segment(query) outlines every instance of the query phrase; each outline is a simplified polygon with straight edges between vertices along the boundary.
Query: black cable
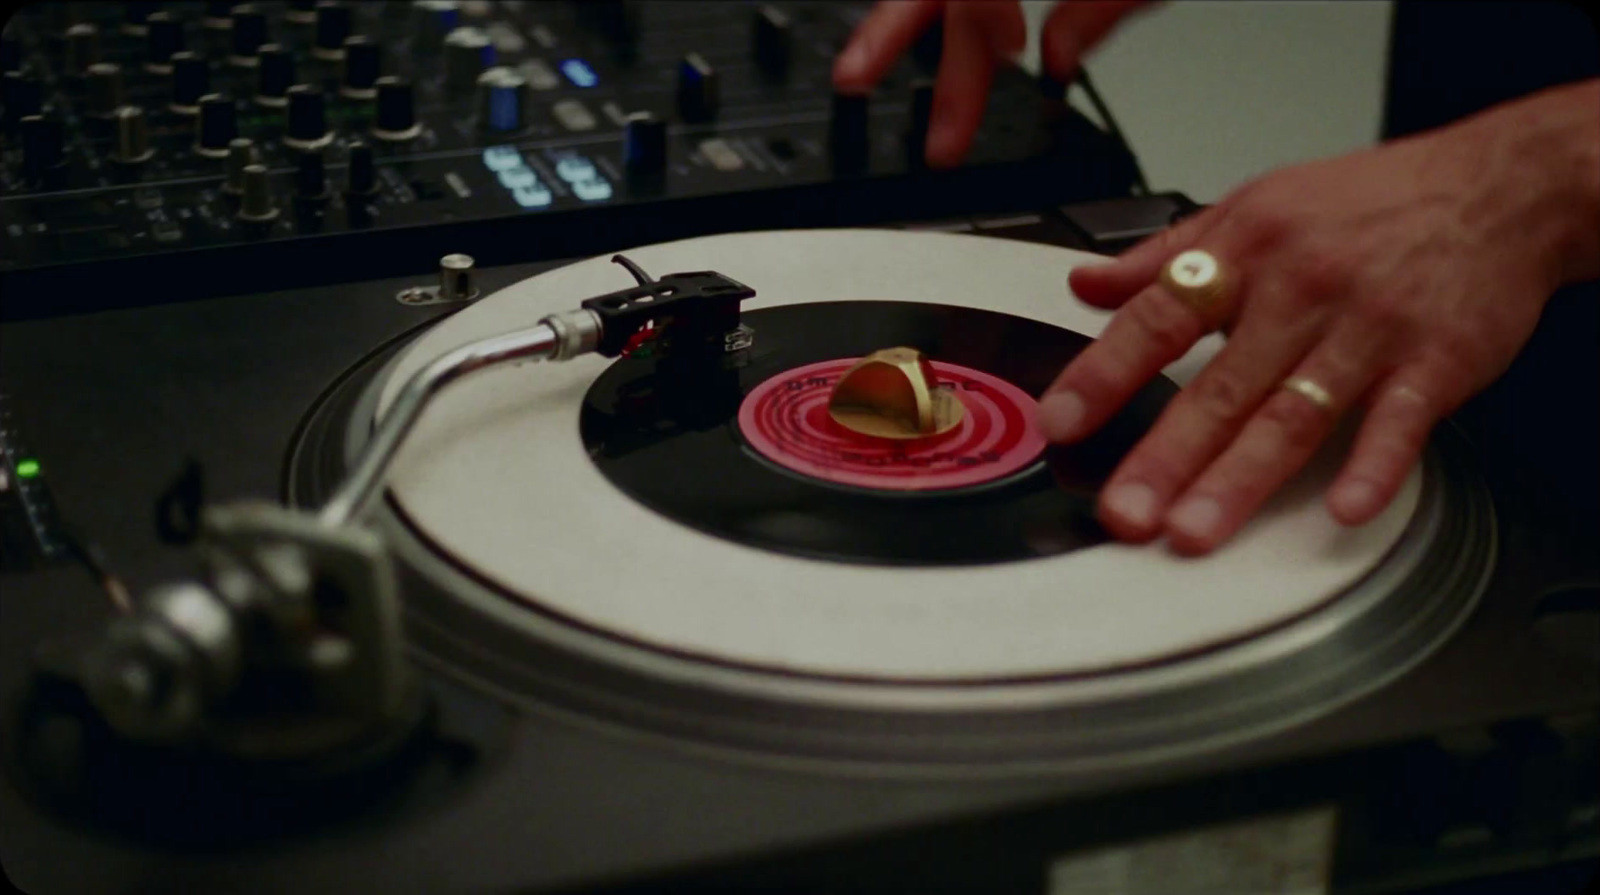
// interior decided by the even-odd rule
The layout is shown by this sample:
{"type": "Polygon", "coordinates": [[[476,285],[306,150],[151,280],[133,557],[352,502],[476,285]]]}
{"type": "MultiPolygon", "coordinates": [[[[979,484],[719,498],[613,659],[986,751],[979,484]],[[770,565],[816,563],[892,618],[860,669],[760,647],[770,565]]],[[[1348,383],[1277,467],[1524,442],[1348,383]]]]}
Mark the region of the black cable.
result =
{"type": "Polygon", "coordinates": [[[1086,67],[1079,67],[1076,79],[1108,131],[1127,153],[1132,164],[1135,184],[1139,195],[1149,195],[1151,192],[1135,153],[1098,91],[1094,86],[1086,67]]]}

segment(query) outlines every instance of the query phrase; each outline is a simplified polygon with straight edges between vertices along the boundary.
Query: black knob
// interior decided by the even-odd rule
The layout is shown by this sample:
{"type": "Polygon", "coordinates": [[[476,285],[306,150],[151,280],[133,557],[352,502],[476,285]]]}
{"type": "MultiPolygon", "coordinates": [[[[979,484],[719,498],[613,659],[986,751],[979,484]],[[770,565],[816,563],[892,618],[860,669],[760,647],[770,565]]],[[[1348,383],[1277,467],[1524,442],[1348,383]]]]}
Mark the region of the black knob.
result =
{"type": "Polygon", "coordinates": [[[39,81],[26,70],[5,73],[0,81],[0,97],[4,104],[4,122],[7,129],[15,128],[22,118],[41,113],[43,101],[42,87],[39,81]]]}
{"type": "Polygon", "coordinates": [[[318,88],[305,84],[296,84],[288,90],[287,134],[284,139],[285,144],[298,149],[318,148],[331,140],[326,121],[326,104],[324,95],[318,88]]]}
{"type": "Polygon", "coordinates": [[[258,163],[253,141],[248,138],[234,138],[229,144],[225,167],[225,180],[223,186],[225,192],[235,195],[242,193],[245,167],[258,163]]]}
{"type": "Polygon", "coordinates": [[[258,105],[271,108],[280,108],[286,105],[288,89],[296,83],[294,56],[284,46],[274,43],[262,45],[259,49],[256,84],[254,102],[258,105]]]}
{"type": "Polygon", "coordinates": [[[196,125],[196,139],[194,148],[197,153],[209,157],[220,158],[228,155],[230,142],[238,136],[236,110],[233,100],[219,94],[208,94],[199,100],[199,114],[196,125]]]}
{"type": "Polygon", "coordinates": [[[62,122],[53,116],[30,115],[21,120],[21,139],[24,156],[24,171],[31,178],[42,180],[49,178],[64,166],[64,152],[65,134],[62,122]]]}
{"type": "Polygon", "coordinates": [[[933,106],[935,83],[930,79],[916,79],[911,84],[912,94],[909,125],[906,135],[906,152],[908,164],[913,167],[920,167],[925,163],[926,147],[933,106]]]}
{"type": "Polygon", "coordinates": [[[353,142],[348,147],[348,165],[346,175],[346,191],[354,195],[366,195],[376,191],[376,180],[375,159],[372,147],[362,142],[353,142]]]}
{"type": "Polygon", "coordinates": [[[107,119],[124,101],[124,82],[121,66],[112,62],[101,62],[89,67],[87,74],[87,98],[89,115],[107,119]]]}
{"type": "Polygon", "coordinates": [[[343,58],[344,42],[351,34],[351,10],[347,5],[333,0],[325,0],[315,5],[315,23],[313,55],[320,59],[331,61],[337,61],[343,58]]]}
{"type": "Polygon", "coordinates": [[[100,36],[98,27],[94,23],[80,22],[69,27],[65,33],[65,41],[63,49],[63,72],[70,77],[77,77],[82,75],[88,67],[100,61],[100,36]]]}
{"type": "Polygon", "coordinates": [[[753,19],[752,47],[759,65],[764,72],[770,76],[779,77],[787,73],[790,64],[792,41],[792,29],[789,17],[783,11],[769,5],[763,5],[756,8],[753,19]]]}
{"type": "Polygon", "coordinates": [[[494,64],[495,50],[487,34],[481,29],[469,26],[454,29],[445,37],[445,81],[447,88],[453,92],[462,93],[472,90],[483,71],[494,64]]]}
{"type": "Polygon", "coordinates": [[[124,165],[139,164],[151,158],[155,152],[150,145],[148,123],[143,108],[136,105],[123,105],[115,110],[112,117],[114,124],[114,139],[113,160],[124,165]]]}
{"type": "Polygon", "coordinates": [[[625,166],[630,173],[644,175],[662,172],[666,167],[667,123],[648,112],[637,112],[628,117],[625,124],[623,154],[625,166]]]}
{"type": "Polygon", "coordinates": [[[868,147],[868,100],[866,96],[835,93],[832,100],[829,135],[830,154],[836,171],[849,173],[858,171],[866,165],[868,147]]]}
{"type": "Polygon", "coordinates": [[[316,19],[315,8],[318,0],[290,0],[285,11],[285,19],[292,24],[299,25],[309,25],[314,23],[316,19]]]}
{"type": "Polygon", "coordinates": [[[194,114],[198,111],[197,106],[200,97],[210,92],[210,73],[207,60],[191,51],[182,51],[172,55],[172,89],[170,106],[174,111],[184,114],[194,114]]]}
{"type": "Polygon", "coordinates": [[[124,14],[122,29],[124,34],[136,36],[145,36],[148,17],[159,9],[159,2],[127,2],[123,4],[124,14]]]}
{"type": "Polygon", "coordinates": [[[413,87],[409,81],[391,76],[378,78],[376,85],[375,117],[372,132],[375,137],[389,141],[408,140],[416,136],[421,127],[415,118],[415,107],[413,87]]]}
{"type": "Polygon", "coordinates": [[[171,72],[171,56],[185,48],[185,36],[182,23],[169,13],[158,12],[151,15],[147,20],[145,69],[153,73],[163,74],[171,72]]]}
{"type": "Polygon", "coordinates": [[[259,48],[268,42],[267,19],[263,10],[249,4],[242,4],[233,8],[231,15],[230,36],[230,63],[238,67],[253,67],[257,65],[259,48]]]}
{"type": "Polygon", "coordinates": [[[238,0],[224,0],[220,2],[210,1],[205,3],[201,22],[202,28],[209,32],[226,32],[232,28],[231,13],[234,6],[238,5],[238,0]]]}
{"type": "Polygon", "coordinates": [[[300,153],[297,162],[295,177],[296,194],[303,199],[313,200],[324,198],[328,193],[324,158],[322,150],[318,149],[300,153]]]}
{"type": "Polygon", "coordinates": [[[681,60],[678,69],[677,100],[680,116],[687,122],[702,122],[711,120],[716,116],[719,104],[718,76],[714,68],[699,53],[690,53],[681,60]]]}
{"type": "Polygon", "coordinates": [[[370,99],[376,95],[376,82],[381,72],[381,54],[379,45],[363,35],[353,35],[344,41],[343,76],[340,91],[345,96],[357,99],[370,99]]]}
{"type": "Polygon", "coordinates": [[[418,0],[414,5],[414,48],[423,51],[439,50],[445,36],[457,26],[460,16],[460,4],[451,0],[418,0]]]}

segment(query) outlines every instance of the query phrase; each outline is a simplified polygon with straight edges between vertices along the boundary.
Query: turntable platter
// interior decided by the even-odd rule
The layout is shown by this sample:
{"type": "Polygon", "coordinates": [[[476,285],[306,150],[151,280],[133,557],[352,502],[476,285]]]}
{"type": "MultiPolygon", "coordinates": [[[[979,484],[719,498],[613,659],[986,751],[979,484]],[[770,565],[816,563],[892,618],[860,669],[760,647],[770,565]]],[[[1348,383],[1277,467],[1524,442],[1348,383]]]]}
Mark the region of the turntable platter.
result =
{"type": "MultiPolygon", "coordinates": [[[[456,565],[538,612],[662,654],[794,676],[923,684],[1056,679],[1151,666],[1272,631],[1325,605],[1368,575],[1405,534],[1418,504],[1424,476],[1415,472],[1388,511],[1362,529],[1343,529],[1325,513],[1320,494],[1336,470],[1337,449],[1325,453],[1222,551],[1201,560],[1180,559],[1160,544],[1136,546],[1109,543],[1009,562],[929,567],[883,566],[789,555],[698,530],[646,505],[609,481],[587,450],[578,425],[586,394],[611,362],[589,355],[574,361],[489,369],[452,387],[428,410],[402,452],[390,482],[393,503],[421,539],[456,565]]],[[[652,273],[715,269],[758,290],[747,309],[854,300],[925,303],[998,312],[1093,336],[1109,316],[1072,300],[1065,287],[1068,269],[1098,257],[1055,247],[962,235],[879,231],[737,233],[630,250],[629,256],[652,273]]],[[[420,364],[469,341],[533,324],[543,316],[631,283],[625,270],[599,257],[531,278],[478,301],[424,334],[395,364],[382,391],[381,407],[420,364]]],[[[1186,382],[1221,345],[1211,337],[1166,372],[1176,382],[1186,382]]],[[[756,333],[762,345],[785,336],[769,329],[756,333]]],[[[723,484],[709,477],[696,486],[714,490],[723,484]]]]}

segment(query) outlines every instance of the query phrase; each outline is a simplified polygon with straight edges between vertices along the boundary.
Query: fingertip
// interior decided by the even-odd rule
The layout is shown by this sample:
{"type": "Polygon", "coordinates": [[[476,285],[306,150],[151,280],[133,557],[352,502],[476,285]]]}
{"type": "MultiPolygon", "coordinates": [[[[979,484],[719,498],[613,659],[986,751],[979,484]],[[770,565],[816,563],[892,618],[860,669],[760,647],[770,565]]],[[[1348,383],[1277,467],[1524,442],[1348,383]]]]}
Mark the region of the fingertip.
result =
{"type": "Polygon", "coordinates": [[[1139,543],[1150,541],[1161,533],[1161,521],[1159,510],[1159,498],[1153,488],[1141,482],[1124,482],[1115,484],[1101,492],[1097,506],[1097,517],[1100,524],[1118,540],[1139,543]]]}
{"type": "Polygon", "coordinates": [[[859,93],[871,88],[868,82],[870,64],[869,51],[859,38],[851,41],[835,60],[832,71],[832,82],[835,90],[846,93],[859,93]]]}
{"type": "Polygon", "coordinates": [[[1142,288],[1142,284],[1130,284],[1122,281],[1122,273],[1115,262],[1074,267],[1068,274],[1068,287],[1073,296],[1084,303],[1101,309],[1114,309],[1122,305],[1142,288]]]}
{"type": "Polygon", "coordinates": [[[941,169],[957,167],[962,161],[969,147],[971,135],[966,133],[958,126],[943,122],[930,127],[925,147],[925,160],[930,168],[941,169]]]}
{"type": "Polygon", "coordinates": [[[1362,525],[1370,521],[1387,505],[1387,499],[1380,488],[1372,482],[1358,479],[1338,482],[1326,493],[1325,503],[1330,513],[1340,524],[1352,527],[1362,525]]]}
{"type": "Polygon", "coordinates": [[[1079,437],[1082,424],[1087,414],[1087,406],[1081,396],[1069,389],[1046,394],[1039,402],[1036,413],[1036,422],[1047,441],[1054,443],[1067,443],[1079,437]]]}

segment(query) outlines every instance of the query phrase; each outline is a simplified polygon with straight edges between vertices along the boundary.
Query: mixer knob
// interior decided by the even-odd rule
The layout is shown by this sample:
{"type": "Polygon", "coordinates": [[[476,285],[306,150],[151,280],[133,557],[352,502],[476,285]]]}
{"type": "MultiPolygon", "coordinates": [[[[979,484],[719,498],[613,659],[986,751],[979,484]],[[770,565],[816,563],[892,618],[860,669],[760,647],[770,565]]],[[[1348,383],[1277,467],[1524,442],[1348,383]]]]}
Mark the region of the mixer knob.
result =
{"type": "Polygon", "coordinates": [[[285,21],[295,25],[312,25],[316,20],[316,12],[317,0],[289,0],[285,14],[285,21]]]}
{"type": "Polygon", "coordinates": [[[258,64],[254,102],[258,105],[270,108],[282,108],[288,104],[287,92],[295,82],[295,69],[294,56],[284,47],[276,43],[262,45],[258,51],[258,64]]]}
{"type": "Polygon", "coordinates": [[[694,122],[708,121],[716,116],[719,104],[718,76],[713,67],[699,53],[690,53],[683,58],[678,67],[677,102],[680,115],[685,121],[694,122]]]}
{"type": "Polygon", "coordinates": [[[223,0],[223,2],[206,2],[204,8],[201,20],[201,26],[208,35],[216,35],[225,37],[232,27],[231,13],[234,6],[238,4],[238,0],[223,0]]]}
{"type": "Polygon", "coordinates": [[[457,27],[460,16],[460,4],[451,0],[418,0],[414,5],[414,47],[419,50],[426,51],[438,50],[441,46],[445,35],[457,27]]]}
{"type": "Polygon", "coordinates": [[[340,61],[344,54],[344,42],[351,34],[351,8],[343,3],[332,0],[325,0],[315,5],[315,19],[314,44],[311,52],[316,58],[328,61],[340,61]]]}
{"type": "Polygon", "coordinates": [[[127,2],[123,4],[124,18],[121,29],[124,34],[141,37],[146,34],[148,17],[159,9],[159,3],[151,2],[127,2]]]}
{"type": "Polygon", "coordinates": [[[421,127],[415,118],[414,89],[408,80],[386,75],[376,81],[375,119],[372,132],[375,137],[388,141],[403,141],[413,139],[420,131],[421,127]]]}
{"type": "Polygon", "coordinates": [[[240,206],[237,214],[240,219],[247,221],[269,221],[279,214],[270,191],[267,168],[259,164],[251,164],[244,167],[241,188],[240,206]]]}
{"type": "Polygon", "coordinates": [[[27,70],[13,72],[6,72],[0,82],[0,97],[4,104],[4,124],[9,129],[15,127],[22,118],[41,113],[43,102],[42,86],[39,81],[27,70]]]}
{"type": "Polygon", "coordinates": [[[50,177],[64,166],[64,152],[65,134],[62,122],[52,116],[31,115],[23,118],[20,123],[24,160],[24,170],[32,179],[43,180],[50,177]]]}
{"type": "Polygon", "coordinates": [[[80,76],[90,66],[100,61],[100,37],[98,27],[92,23],[82,22],[71,26],[65,31],[63,53],[63,71],[70,77],[80,76]]]}
{"type": "Polygon", "coordinates": [[[768,76],[780,77],[787,73],[790,64],[792,41],[792,28],[790,18],[783,11],[769,5],[763,5],[754,10],[752,44],[758,64],[768,76]]]}
{"type": "Polygon", "coordinates": [[[476,296],[478,291],[474,275],[475,259],[469,255],[454,253],[441,257],[439,275],[438,298],[447,301],[466,301],[476,296]]]}
{"type": "Polygon", "coordinates": [[[218,94],[208,94],[199,100],[199,114],[196,125],[195,152],[206,157],[220,158],[228,155],[230,142],[237,136],[236,108],[233,100],[218,94]]]}
{"type": "Polygon", "coordinates": [[[251,4],[243,4],[233,8],[231,15],[229,62],[236,67],[247,68],[255,67],[258,63],[259,48],[268,42],[266,14],[251,4]]]}
{"type": "Polygon", "coordinates": [[[89,67],[87,73],[87,97],[89,114],[101,118],[109,118],[116,109],[123,104],[124,86],[122,71],[120,65],[110,62],[101,62],[89,67]]]}
{"type": "Polygon", "coordinates": [[[932,114],[935,86],[934,80],[922,78],[912,81],[912,97],[909,126],[906,136],[907,163],[914,168],[925,164],[927,138],[932,114]]]}
{"type": "Polygon", "coordinates": [[[836,172],[851,173],[861,170],[866,164],[868,152],[868,100],[866,96],[835,93],[832,100],[829,135],[830,153],[836,172]]]}
{"type": "Polygon", "coordinates": [[[355,99],[370,99],[376,96],[376,82],[381,72],[381,53],[378,45],[364,35],[353,35],[345,40],[343,74],[340,90],[342,95],[355,99]]]}
{"type": "Polygon", "coordinates": [[[355,195],[368,195],[376,191],[376,180],[375,159],[372,147],[362,142],[352,142],[348,148],[348,165],[346,175],[346,192],[355,195]]]}
{"type": "Polygon", "coordinates": [[[301,153],[298,158],[295,176],[295,186],[298,197],[303,200],[319,200],[325,198],[328,194],[324,155],[320,149],[301,153]]]}
{"type": "Polygon", "coordinates": [[[506,66],[496,66],[483,71],[478,80],[478,118],[480,127],[489,132],[506,132],[518,130],[525,126],[525,110],[527,90],[526,81],[520,73],[506,66]]]}
{"type": "Polygon", "coordinates": [[[331,142],[332,135],[327,126],[326,117],[326,103],[324,95],[319,89],[307,84],[296,84],[288,90],[287,133],[282,142],[291,147],[303,150],[317,149],[331,142]]]}
{"type": "Polygon", "coordinates": [[[197,104],[200,97],[210,92],[210,73],[207,60],[191,51],[182,51],[171,55],[172,73],[172,96],[170,106],[172,110],[181,114],[196,114],[198,110],[197,104]]]}
{"type": "Polygon", "coordinates": [[[445,82],[448,89],[454,92],[465,92],[471,90],[484,70],[495,63],[495,49],[487,34],[479,28],[467,26],[454,29],[445,37],[445,82]]]}
{"type": "Polygon", "coordinates": [[[623,154],[625,166],[631,174],[648,176],[662,172],[666,165],[667,123],[648,112],[638,112],[628,116],[625,126],[623,154]]]}
{"type": "Polygon", "coordinates": [[[225,178],[222,189],[228,193],[237,195],[243,192],[244,174],[245,168],[258,162],[254,143],[250,138],[237,137],[229,141],[225,166],[225,178]]]}
{"type": "Polygon", "coordinates": [[[155,152],[150,144],[148,122],[143,108],[136,105],[122,105],[111,114],[115,129],[113,160],[123,165],[133,165],[148,161],[155,152]]]}
{"type": "Polygon", "coordinates": [[[171,72],[171,56],[185,48],[185,36],[182,23],[167,12],[158,12],[151,15],[147,20],[145,71],[158,74],[167,74],[171,72]]]}

